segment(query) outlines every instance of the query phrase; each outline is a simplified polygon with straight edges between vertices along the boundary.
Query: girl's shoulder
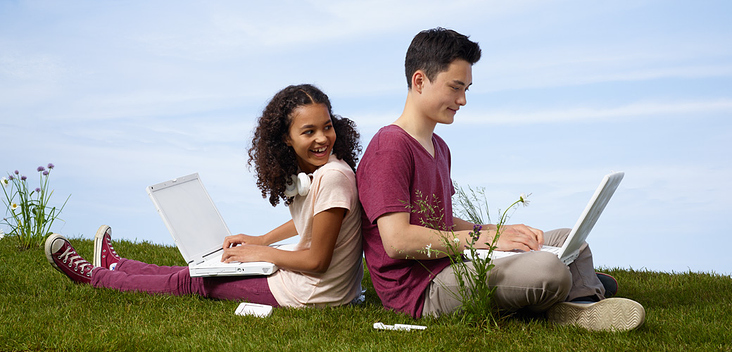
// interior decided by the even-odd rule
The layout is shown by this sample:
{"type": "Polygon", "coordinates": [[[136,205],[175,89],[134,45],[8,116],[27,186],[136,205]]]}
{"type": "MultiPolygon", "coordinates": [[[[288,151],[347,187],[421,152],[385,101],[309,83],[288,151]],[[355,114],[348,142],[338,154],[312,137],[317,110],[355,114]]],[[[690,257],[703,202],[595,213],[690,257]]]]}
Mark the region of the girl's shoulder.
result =
{"type": "Polygon", "coordinates": [[[338,190],[349,190],[345,193],[357,193],[356,182],[356,177],[351,167],[344,161],[332,155],[328,162],[315,171],[313,175],[313,181],[318,183],[320,189],[326,188],[330,190],[329,193],[338,190]]]}
{"type": "Polygon", "coordinates": [[[353,174],[353,171],[349,165],[344,161],[340,159],[334,155],[331,155],[327,163],[320,167],[316,172],[318,174],[324,174],[330,171],[336,171],[341,172],[347,174],[353,174]]]}

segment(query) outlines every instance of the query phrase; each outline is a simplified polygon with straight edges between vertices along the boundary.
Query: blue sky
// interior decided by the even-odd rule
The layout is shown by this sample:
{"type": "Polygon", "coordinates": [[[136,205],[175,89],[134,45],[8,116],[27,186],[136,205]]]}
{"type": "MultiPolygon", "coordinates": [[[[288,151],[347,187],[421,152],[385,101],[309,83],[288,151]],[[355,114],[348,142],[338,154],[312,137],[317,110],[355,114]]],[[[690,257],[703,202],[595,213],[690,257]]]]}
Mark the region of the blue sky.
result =
{"type": "Polygon", "coordinates": [[[240,2],[236,1],[0,1],[0,174],[18,170],[34,179],[36,166],[55,163],[51,179],[57,204],[72,195],[54,231],[73,237],[91,238],[100,224],[111,224],[116,238],[167,244],[173,243],[144,189],[148,185],[198,171],[232,231],[259,235],[289,219],[285,206],[273,208],[259,195],[245,155],[256,118],[271,95],[288,84],[315,83],[331,97],[335,112],[357,121],[364,148],[378,128],[394,121],[401,112],[407,92],[402,62],[407,46],[416,32],[439,25],[470,35],[483,48],[483,58],[475,66],[467,103],[451,126],[438,126],[437,131],[452,147],[454,180],[463,186],[484,187],[493,216],[523,193],[531,193],[531,206],[517,210],[510,221],[545,229],[572,226],[603,175],[612,171],[626,171],[626,177],[589,238],[597,266],[673,272],[696,271],[732,274],[730,228],[732,216],[729,155],[732,148],[732,29],[732,5],[725,1],[616,1],[605,3],[578,1],[365,1],[361,2],[303,1],[240,2]]]}

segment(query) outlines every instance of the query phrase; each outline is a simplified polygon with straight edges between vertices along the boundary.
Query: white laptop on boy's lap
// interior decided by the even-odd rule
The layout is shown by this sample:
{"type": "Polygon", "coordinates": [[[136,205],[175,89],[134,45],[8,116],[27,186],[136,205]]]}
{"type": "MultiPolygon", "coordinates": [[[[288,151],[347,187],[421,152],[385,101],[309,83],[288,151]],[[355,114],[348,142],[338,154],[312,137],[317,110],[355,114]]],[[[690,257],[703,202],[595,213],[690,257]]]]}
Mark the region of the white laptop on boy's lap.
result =
{"type": "MultiPolygon", "coordinates": [[[[578,257],[580,248],[585,241],[610,199],[619,185],[624,176],[624,172],[616,172],[605,176],[565,241],[562,247],[556,247],[544,245],[541,250],[551,252],[557,255],[565,264],[569,265],[578,257]]],[[[491,259],[495,259],[520,254],[526,252],[514,251],[497,251],[493,250],[491,259]]],[[[479,250],[478,254],[482,259],[487,255],[488,250],[479,250]]],[[[465,255],[470,256],[469,250],[465,250],[465,255]]]]}
{"type": "Polygon", "coordinates": [[[147,187],[147,191],[182,255],[189,267],[191,277],[212,276],[227,276],[270,275],[278,269],[274,264],[265,262],[233,263],[225,263],[221,262],[224,238],[230,234],[229,230],[201,181],[197,173],[167,181],[147,187]]]}

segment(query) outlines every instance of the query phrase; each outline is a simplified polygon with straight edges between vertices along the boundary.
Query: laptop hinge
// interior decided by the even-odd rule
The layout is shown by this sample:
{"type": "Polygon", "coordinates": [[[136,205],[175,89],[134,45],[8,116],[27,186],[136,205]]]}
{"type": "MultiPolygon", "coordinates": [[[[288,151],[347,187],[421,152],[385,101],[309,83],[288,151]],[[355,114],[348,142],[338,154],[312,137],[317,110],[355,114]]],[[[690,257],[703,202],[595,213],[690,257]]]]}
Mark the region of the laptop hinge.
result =
{"type": "Polygon", "coordinates": [[[220,257],[223,253],[221,253],[223,250],[223,248],[219,247],[209,252],[202,255],[201,254],[200,261],[200,262],[204,262],[204,261],[208,260],[209,257],[218,256],[220,257]]]}

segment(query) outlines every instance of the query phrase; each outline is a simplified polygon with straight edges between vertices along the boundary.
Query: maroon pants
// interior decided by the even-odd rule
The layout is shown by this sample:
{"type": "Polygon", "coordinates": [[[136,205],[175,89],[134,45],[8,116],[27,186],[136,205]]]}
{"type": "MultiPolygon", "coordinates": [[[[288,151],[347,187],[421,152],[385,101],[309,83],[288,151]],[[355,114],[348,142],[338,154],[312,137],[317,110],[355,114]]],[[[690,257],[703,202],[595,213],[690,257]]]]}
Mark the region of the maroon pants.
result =
{"type": "Polygon", "coordinates": [[[104,268],[95,268],[92,274],[91,286],[115,289],[121,291],[134,291],[175,295],[185,295],[194,294],[209,298],[250,302],[270,305],[275,307],[279,305],[270,290],[265,276],[194,277],[190,276],[189,267],[167,266],[160,266],[122,258],[114,270],[108,270],[104,268]]]}

